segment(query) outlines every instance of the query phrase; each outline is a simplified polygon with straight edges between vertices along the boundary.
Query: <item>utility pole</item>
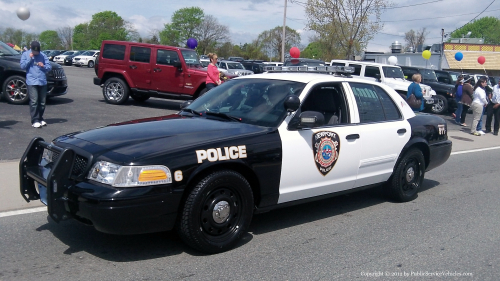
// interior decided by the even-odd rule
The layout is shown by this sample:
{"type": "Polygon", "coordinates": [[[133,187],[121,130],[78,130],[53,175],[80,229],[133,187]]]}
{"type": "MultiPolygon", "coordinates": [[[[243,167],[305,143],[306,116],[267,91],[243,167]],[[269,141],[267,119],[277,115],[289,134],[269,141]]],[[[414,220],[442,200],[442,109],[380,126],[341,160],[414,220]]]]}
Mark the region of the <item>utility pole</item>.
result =
{"type": "Polygon", "coordinates": [[[285,49],[285,44],[286,26],[286,16],[287,4],[287,0],[284,0],[284,16],[283,23],[282,40],[282,46],[281,57],[281,61],[283,62],[285,61],[284,57],[285,49]]]}
{"type": "Polygon", "coordinates": [[[442,31],[442,39],[441,43],[440,54],[439,61],[438,70],[442,70],[442,59],[444,52],[444,29],[440,30],[442,31]]]}

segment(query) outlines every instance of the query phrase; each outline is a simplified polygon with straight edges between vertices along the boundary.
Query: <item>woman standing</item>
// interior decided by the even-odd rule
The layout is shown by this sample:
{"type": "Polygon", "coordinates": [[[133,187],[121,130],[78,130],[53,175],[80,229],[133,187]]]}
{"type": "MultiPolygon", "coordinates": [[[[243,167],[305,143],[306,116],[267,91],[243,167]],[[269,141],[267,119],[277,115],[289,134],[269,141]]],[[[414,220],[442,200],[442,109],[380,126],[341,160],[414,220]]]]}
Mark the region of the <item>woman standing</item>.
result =
{"type": "Polygon", "coordinates": [[[217,55],[213,53],[209,53],[208,56],[210,60],[210,62],[207,68],[207,72],[206,85],[207,91],[208,91],[221,84],[221,81],[219,75],[219,71],[216,64],[217,62],[217,55]]]}
{"type": "Polygon", "coordinates": [[[460,121],[461,115],[463,108],[461,101],[463,85],[463,79],[462,75],[460,75],[457,80],[455,87],[455,99],[457,103],[457,108],[455,112],[455,113],[452,114],[456,124],[461,124],[460,121]]]}
{"type": "Polygon", "coordinates": [[[477,126],[479,121],[482,116],[484,108],[487,106],[488,102],[486,96],[485,88],[487,84],[486,78],[482,77],[476,84],[474,88],[474,94],[472,104],[471,106],[473,111],[473,120],[471,128],[471,133],[476,136],[481,136],[482,134],[477,130],[477,126]]]}
{"type": "Polygon", "coordinates": [[[423,100],[423,96],[421,88],[419,84],[420,84],[421,80],[421,74],[415,74],[411,77],[414,82],[409,85],[407,95],[407,99],[413,94],[415,95],[416,99],[421,101],[421,105],[420,108],[413,108],[411,109],[415,112],[419,112],[423,110],[425,105],[425,101],[423,100]]]}
{"type": "Polygon", "coordinates": [[[462,97],[459,103],[462,104],[462,112],[460,118],[460,125],[463,126],[467,126],[466,122],[465,124],[465,119],[468,111],[471,106],[473,97],[473,88],[470,83],[471,81],[471,76],[467,79],[464,78],[464,83],[462,89],[462,97]]]}

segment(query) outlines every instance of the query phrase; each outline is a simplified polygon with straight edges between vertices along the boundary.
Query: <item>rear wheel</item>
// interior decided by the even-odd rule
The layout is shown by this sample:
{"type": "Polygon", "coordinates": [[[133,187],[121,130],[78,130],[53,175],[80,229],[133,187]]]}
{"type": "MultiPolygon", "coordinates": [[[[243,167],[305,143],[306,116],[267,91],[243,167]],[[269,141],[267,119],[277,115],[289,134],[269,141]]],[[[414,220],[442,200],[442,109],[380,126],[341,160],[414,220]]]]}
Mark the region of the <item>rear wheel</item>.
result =
{"type": "Polygon", "coordinates": [[[91,68],[95,67],[94,66],[94,62],[93,61],[89,61],[88,63],[88,67],[91,68]]]}
{"type": "Polygon", "coordinates": [[[4,82],[2,89],[4,96],[9,103],[16,104],[26,104],[29,102],[29,98],[28,89],[25,78],[21,76],[16,75],[8,77],[4,82]]]}
{"type": "Polygon", "coordinates": [[[202,252],[212,254],[222,252],[231,249],[239,240],[242,234],[244,234],[249,226],[252,218],[254,204],[252,191],[249,182],[240,174],[230,170],[221,170],[210,174],[198,182],[194,189],[189,193],[179,219],[177,230],[181,238],[190,246],[202,252]]]}
{"type": "Polygon", "coordinates": [[[105,99],[108,103],[115,104],[121,104],[125,103],[128,99],[129,95],[129,89],[127,84],[120,78],[113,77],[105,81],[103,89],[103,95],[105,99]]]}
{"type": "Polygon", "coordinates": [[[405,153],[398,163],[392,176],[389,181],[388,192],[392,199],[402,202],[410,201],[416,198],[418,191],[422,185],[425,173],[425,160],[421,151],[414,148],[405,153]]]}
{"type": "Polygon", "coordinates": [[[432,113],[437,114],[444,114],[448,108],[448,103],[447,98],[441,95],[435,95],[435,101],[431,108],[432,113]]]}

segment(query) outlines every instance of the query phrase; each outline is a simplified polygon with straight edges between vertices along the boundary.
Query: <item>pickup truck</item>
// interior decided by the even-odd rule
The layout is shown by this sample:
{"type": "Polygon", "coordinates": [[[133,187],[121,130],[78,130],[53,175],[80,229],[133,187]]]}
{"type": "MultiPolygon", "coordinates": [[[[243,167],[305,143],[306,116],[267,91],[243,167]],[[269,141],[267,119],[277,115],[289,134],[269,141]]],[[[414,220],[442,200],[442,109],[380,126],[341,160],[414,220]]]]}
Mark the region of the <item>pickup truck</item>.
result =
{"type": "Polygon", "coordinates": [[[197,54],[194,50],[184,48],[132,42],[104,40],[102,43],[98,60],[97,75],[94,79],[94,84],[102,87],[105,100],[112,104],[123,104],[131,97],[138,102],[146,101],[151,97],[170,99],[192,100],[206,92],[205,80],[207,75],[206,70],[201,65],[197,54]]]}

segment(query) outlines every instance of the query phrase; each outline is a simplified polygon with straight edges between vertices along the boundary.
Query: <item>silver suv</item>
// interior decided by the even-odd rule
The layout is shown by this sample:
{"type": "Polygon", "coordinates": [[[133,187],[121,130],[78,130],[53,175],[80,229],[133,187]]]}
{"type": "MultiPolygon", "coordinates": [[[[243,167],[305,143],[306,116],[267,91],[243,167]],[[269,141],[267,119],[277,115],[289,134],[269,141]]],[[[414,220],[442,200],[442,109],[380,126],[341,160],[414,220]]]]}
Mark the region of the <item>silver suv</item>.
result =
{"type": "Polygon", "coordinates": [[[222,73],[227,73],[239,76],[243,76],[247,75],[254,74],[254,72],[249,70],[246,70],[243,65],[239,62],[232,61],[226,60],[222,60],[217,63],[217,64],[219,71],[224,72],[222,73]]]}

